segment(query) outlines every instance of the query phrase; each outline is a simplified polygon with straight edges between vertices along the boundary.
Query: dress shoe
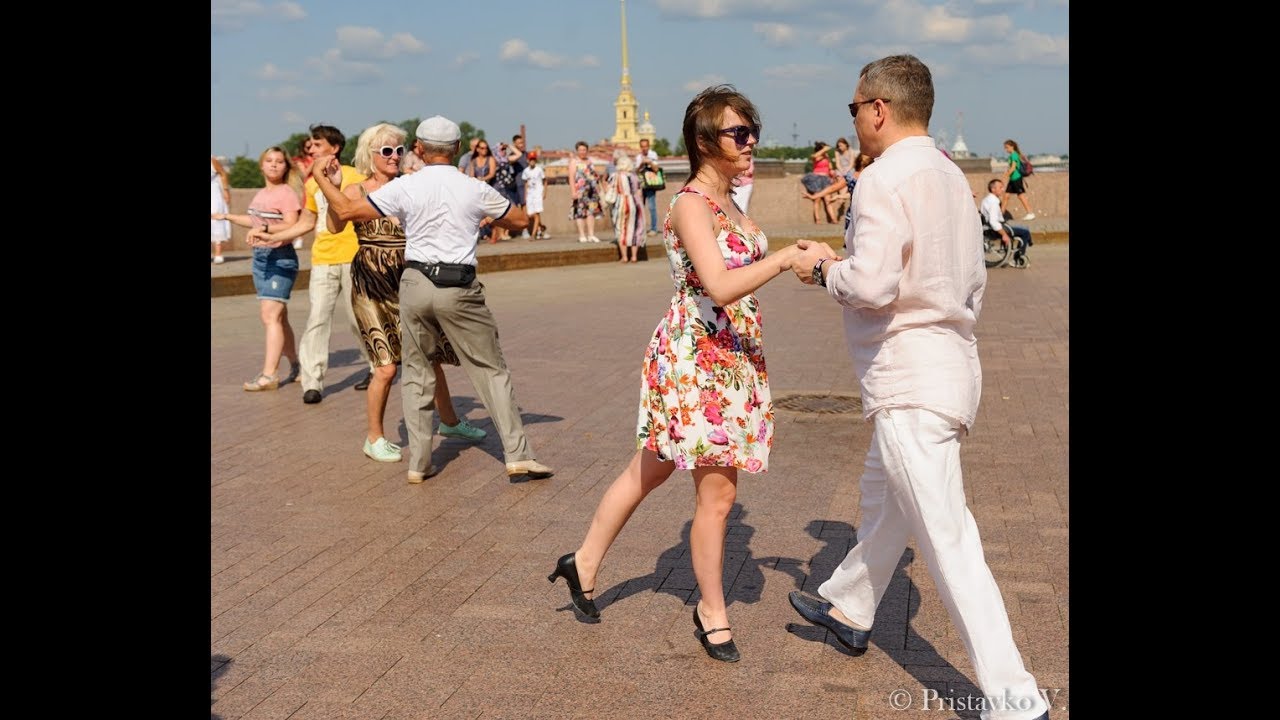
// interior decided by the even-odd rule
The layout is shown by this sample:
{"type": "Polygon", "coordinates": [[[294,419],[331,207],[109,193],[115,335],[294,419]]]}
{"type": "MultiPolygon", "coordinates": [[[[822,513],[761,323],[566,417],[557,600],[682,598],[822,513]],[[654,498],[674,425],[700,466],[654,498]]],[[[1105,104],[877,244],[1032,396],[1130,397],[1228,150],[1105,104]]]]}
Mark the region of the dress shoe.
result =
{"type": "Polygon", "coordinates": [[[593,600],[585,597],[585,593],[594,592],[594,588],[582,590],[576,567],[575,559],[576,553],[570,553],[561,557],[557,562],[555,570],[548,576],[548,580],[554,584],[557,577],[563,577],[569,587],[572,603],[576,609],[591,618],[599,618],[599,611],[595,606],[593,600]]]}
{"type": "Polygon", "coordinates": [[[693,617],[695,625],[698,629],[696,633],[707,654],[714,659],[723,662],[736,662],[740,660],[740,653],[732,639],[721,643],[712,643],[707,640],[708,635],[718,632],[731,630],[731,627],[715,628],[708,630],[704,630],[698,611],[698,604],[695,603],[693,617]]]}
{"type": "Polygon", "coordinates": [[[505,464],[510,483],[519,483],[531,480],[549,478],[555,473],[551,468],[532,459],[505,464]]]}
{"type": "Polygon", "coordinates": [[[353,386],[355,390],[367,390],[371,382],[373,376],[371,372],[367,373],[365,377],[353,386]]]}
{"type": "Polygon", "coordinates": [[[439,473],[437,469],[434,465],[430,465],[425,472],[413,471],[414,470],[407,471],[407,482],[411,484],[420,484],[427,478],[431,477],[439,473]]]}
{"type": "Polygon", "coordinates": [[[312,389],[310,390],[306,390],[303,395],[303,402],[306,404],[315,404],[321,402],[322,398],[320,391],[312,389]]]}
{"type": "Polygon", "coordinates": [[[870,630],[860,630],[834,619],[830,614],[833,604],[811,598],[798,591],[792,591],[788,597],[793,608],[804,618],[814,624],[824,626],[833,633],[838,641],[856,655],[865,653],[868,645],[870,630]]]}

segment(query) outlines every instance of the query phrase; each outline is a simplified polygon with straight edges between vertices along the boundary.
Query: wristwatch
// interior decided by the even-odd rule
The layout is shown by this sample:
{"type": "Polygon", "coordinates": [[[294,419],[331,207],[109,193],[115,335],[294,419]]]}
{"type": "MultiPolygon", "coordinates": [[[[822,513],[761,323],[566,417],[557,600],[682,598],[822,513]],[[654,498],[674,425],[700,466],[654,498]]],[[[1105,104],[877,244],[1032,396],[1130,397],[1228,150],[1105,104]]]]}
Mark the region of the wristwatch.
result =
{"type": "Polygon", "coordinates": [[[823,266],[830,258],[823,258],[816,263],[812,271],[812,278],[814,283],[822,287],[827,287],[823,271],[823,266]]]}

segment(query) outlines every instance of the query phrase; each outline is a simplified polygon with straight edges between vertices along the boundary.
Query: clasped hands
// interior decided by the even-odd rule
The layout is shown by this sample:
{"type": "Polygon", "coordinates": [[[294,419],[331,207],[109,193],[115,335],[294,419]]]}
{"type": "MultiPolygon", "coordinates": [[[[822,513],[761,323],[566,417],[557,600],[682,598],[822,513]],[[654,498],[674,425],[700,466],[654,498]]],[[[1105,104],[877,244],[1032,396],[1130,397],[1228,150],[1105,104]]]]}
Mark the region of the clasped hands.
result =
{"type": "Polygon", "coordinates": [[[815,284],[812,272],[816,263],[825,258],[834,262],[844,259],[824,242],[801,239],[794,244],[797,249],[791,257],[788,266],[803,284],[815,284]]]}

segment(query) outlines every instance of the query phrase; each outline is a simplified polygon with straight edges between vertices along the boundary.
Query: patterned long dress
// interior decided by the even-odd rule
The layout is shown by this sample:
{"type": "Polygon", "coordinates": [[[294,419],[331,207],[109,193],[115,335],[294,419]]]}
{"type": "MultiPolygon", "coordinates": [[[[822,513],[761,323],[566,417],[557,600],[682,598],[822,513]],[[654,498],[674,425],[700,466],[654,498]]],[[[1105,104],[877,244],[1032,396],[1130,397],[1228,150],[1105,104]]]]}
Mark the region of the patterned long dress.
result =
{"type": "Polygon", "coordinates": [[[747,229],[733,222],[713,200],[687,186],[672,198],[664,228],[664,243],[676,291],[667,313],[657,327],[645,355],[637,430],[638,447],[653,450],[662,460],[673,460],[679,469],[710,466],[733,467],[752,473],[766,472],[773,439],[774,419],[762,343],[762,322],[757,296],[752,293],[724,307],[718,307],[704,289],[679,237],[671,230],[670,209],[683,192],[692,192],[704,197],[720,224],[716,242],[730,270],[761,260],[767,252],[767,236],[749,219],[747,229]]]}
{"type": "Polygon", "coordinates": [[[603,213],[600,198],[598,178],[591,164],[591,160],[583,161],[574,159],[574,175],[569,179],[573,186],[580,194],[580,198],[572,200],[570,211],[570,219],[584,219],[589,216],[600,217],[603,213]]]}
{"type": "MultiPolygon", "coordinates": [[[[389,217],[352,223],[360,245],[351,266],[352,288],[352,309],[366,350],[377,366],[396,364],[401,362],[401,341],[398,294],[400,278],[405,266],[405,235],[403,229],[389,217]]],[[[439,325],[432,325],[437,337],[436,351],[428,360],[445,364],[460,365],[459,360],[439,325]]],[[[360,185],[361,195],[367,195],[365,188],[360,185]]]]}
{"type": "Polygon", "coordinates": [[[624,247],[645,246],[644,218],[643,213],[644,209],[637,176],[633,171],[617,171],[611,181],[618,198],[611,212],[612,219],[618,244],[624,247]]]}

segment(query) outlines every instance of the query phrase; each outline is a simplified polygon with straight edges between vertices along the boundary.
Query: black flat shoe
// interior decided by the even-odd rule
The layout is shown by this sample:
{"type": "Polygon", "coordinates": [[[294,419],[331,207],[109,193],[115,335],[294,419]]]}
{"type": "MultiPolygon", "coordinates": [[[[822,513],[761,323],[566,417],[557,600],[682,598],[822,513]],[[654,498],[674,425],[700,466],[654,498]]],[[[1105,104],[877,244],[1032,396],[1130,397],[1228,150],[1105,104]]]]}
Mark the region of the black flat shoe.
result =
{"type": "Polygon", "coordinates": [[[582,590],[576,567],[575,553],[570,553],[560,557],[553,572],[547,579],[554,584],[557,577],[563,577],[569,587],[572,603],[576,609],[591,618],[599,618],[599,612],[595,606],[593,600],[585,597],[585,593],[593,593],[594,589],[582,590]]]}
{"type": "Polygon", "coordinates": [[[693,616],[695,625],[698,629],[696,633],[707,654],[713,659],[724,662],[736,662],[740,660],[740,654],[732,639],[722,643],[712,643],[707,640],[707,636],[716,632],[731,630],[729,627],[704,630],[698,612],[698,605],[695,604],[693,616]]]}

